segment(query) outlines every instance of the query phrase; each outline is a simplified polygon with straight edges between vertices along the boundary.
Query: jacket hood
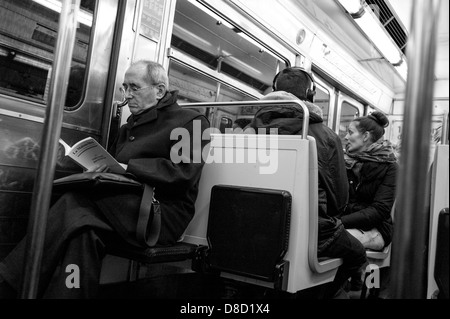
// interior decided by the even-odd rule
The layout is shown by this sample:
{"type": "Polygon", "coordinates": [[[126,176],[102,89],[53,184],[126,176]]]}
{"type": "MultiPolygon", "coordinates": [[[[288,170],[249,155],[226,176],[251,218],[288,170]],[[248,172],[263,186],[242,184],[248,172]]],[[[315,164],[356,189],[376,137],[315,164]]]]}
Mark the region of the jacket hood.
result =
{"type": "Polygon", "coordinates": [[[321,108],[313,103],[312,103],[308,101],[303,101],[306,105],[310,113],[311,114],[315,114],[319,116],[321,120],[322,118],[323,120],[323,113],[321,108]]]}
{"type": "MultiPolygon", "coordinates": [[[[290,105],[288,106],[267,106],[262,108],[256,113],[251,126],[256,130],[260,128],[265,128],[268,130],[272,128],[278,129],[278,134],[283,135],[293,135],[300,134],[303,127],[304,112],[301,108],[295,105],[290,105]]],[[[312,103],[304,101],[310,113],[309,116],[309,124],[322,123],[324,119],[317,113],[321,113],[320,108],[312,103]]]]}

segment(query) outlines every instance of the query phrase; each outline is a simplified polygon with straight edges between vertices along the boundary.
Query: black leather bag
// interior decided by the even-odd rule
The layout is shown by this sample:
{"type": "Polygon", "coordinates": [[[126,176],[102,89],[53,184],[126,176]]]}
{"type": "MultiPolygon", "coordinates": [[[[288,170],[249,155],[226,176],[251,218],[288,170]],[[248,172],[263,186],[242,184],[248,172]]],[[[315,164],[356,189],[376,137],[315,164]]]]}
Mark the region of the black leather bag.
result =
{"type": "Polygon", "coordinates": [[[160,203],[154,197],[154,188],[146,184],[143,184],[135,180],[128,175],[124,175],[112,173],[100,172],[86,172],[69,175],[65,177],[54,180],[53,185],[53,193],[63,193],[70,191],[114,190],[120,190],[136,192],[142,192],[142,197],[140,205],[138,222],[136,232],[136,237],[139,243],[150,247],[155,245],[159,237],[161,222],[161,214],[160,203]]]}
{"type": "Polygon", "coordinates": [[[126,175],[102,172],[85,172],[70,175],[54,180],[53,185],[53,191],[57,193],[63,193],[68,191],[77,190],[107,189],[111,187],[117,190],[137,191],[142,191],[144,185],[130,177],[126,175]]]}

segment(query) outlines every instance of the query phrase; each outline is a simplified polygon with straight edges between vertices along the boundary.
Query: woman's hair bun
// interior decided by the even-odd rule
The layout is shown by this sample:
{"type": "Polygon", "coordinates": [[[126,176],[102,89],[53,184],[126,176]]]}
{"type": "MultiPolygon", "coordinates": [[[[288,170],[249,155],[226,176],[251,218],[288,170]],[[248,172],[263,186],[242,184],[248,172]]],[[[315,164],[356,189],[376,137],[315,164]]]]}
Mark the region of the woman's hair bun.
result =
{"type": "Polygon", "coordinates": [[[389,120],[386,116],[386,115],[381,112],[377,111],[375,111],[368,115],[368,119],[369,118],[373,120],[379,125],[384,128],[386,128],[388,125],[389,127],[389,120]]]}

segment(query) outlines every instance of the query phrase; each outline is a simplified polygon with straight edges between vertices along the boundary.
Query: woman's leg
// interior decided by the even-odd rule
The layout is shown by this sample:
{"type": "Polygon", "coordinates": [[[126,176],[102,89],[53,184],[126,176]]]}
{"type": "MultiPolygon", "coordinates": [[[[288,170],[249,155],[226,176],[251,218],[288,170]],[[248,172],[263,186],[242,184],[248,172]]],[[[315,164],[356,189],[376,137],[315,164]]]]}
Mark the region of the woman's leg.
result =
{"type": "Polygon", "coordinates": [[[347,229],[348,232],[357,239],[363,244],[364,248],[373,250],[377,251],[381,251],[385,246],[385,243],[383,238],[376,228],[374,228],[368,231],[364,231],[357,229],[347,229]]]}

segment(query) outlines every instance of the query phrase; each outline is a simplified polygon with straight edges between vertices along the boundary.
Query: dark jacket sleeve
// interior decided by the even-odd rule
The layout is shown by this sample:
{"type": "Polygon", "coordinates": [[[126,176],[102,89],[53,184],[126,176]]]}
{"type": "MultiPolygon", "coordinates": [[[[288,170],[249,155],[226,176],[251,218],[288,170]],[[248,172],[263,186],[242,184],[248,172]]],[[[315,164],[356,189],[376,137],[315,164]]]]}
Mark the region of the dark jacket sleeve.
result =
{"type": "Polygon", "coordinates": [[[391,210],[395,200],[397,167],[397,164],[393,163],[388,166],[388,167],[381,183],[374,194],[372,203],[358,210],[354,210],[349,214],[341,217],[342,222],[347,229],[354,228],[360,228],[364,230],[368,230],[390,218],[391,210]]]}

